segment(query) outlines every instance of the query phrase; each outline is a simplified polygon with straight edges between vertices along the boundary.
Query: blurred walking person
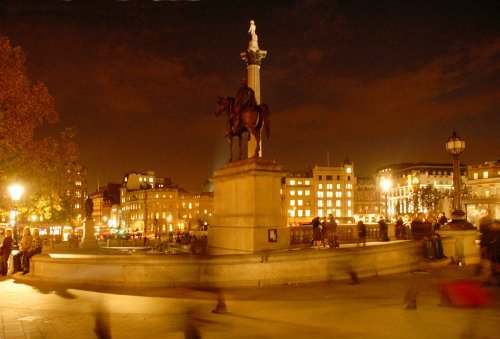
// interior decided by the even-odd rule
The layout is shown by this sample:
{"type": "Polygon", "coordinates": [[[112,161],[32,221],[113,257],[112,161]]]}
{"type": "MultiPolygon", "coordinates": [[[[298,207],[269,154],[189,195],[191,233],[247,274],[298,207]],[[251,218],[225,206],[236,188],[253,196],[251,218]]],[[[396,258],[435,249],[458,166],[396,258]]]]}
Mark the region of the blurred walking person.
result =
{"type": "Polygon", "coordinates": [[[360,243],[363,243],[364,248],[366,245],[366,241],[367,231],[366,226],[363,222],[362,220],[359,220],[357,224],[358,237],[358,241],[357,245],[358,247],[360,243]]]}

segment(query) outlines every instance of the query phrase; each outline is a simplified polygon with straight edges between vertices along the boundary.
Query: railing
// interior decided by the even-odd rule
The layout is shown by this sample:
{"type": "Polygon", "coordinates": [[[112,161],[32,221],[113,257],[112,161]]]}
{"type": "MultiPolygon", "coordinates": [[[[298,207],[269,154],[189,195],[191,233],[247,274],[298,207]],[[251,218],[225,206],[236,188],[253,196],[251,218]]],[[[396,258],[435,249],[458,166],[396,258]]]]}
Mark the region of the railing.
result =
{"type": "MultiPolygon", "coordinates": [[[[290,243],[292,247],[300,247],[312,244],[313,238],[313,230],[312,225],[302,225],[298,226],[290,226],[290,243]]],[[[337,231],[338,241],[341,243],[356,243],[358,240],[357,224],[338,224],[337,231]]],[[[381,235],[378,223],[366,223],[367,234],[366,241],[381,241],[382,235],[381,235]]],[[[390,236],[392,239],[403,240],[413,240],[409,226],[404,228],[403,230],[396,235],[393,223],[389,227],[390,236]]],[[[333,240],[333,232],[329,231],[328,236],[330,240],[333,240]]]]}

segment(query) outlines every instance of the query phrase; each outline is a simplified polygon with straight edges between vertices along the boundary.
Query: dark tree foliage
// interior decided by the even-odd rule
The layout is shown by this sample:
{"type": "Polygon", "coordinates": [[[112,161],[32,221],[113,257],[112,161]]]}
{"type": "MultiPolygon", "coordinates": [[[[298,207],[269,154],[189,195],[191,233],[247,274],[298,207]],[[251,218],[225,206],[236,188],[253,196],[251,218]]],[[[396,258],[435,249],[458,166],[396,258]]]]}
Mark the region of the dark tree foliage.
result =
{"type": "Polygon", "coordinates": [[[0,212],[5,212],[12,208],[7,188],[11,182],[18,181],[24,186],[25,192],[18,206],[21,217],[27,218],[32,215],[42,216],[44,220],[66,222],[70,221],[74,197],[73,190],[75,180],[84,180],[85,172],[78,159],[78,149],[75,139],[75,129],[67,128],[57,137],[34,138],[36,129],[48,123],[55,123],[58,119],[53,100],[44,84],[40,82],[32,83],[26,74],[26,56],[20,47],[12,47],[8,38],[0,36],[0,193],[0,212]]]}

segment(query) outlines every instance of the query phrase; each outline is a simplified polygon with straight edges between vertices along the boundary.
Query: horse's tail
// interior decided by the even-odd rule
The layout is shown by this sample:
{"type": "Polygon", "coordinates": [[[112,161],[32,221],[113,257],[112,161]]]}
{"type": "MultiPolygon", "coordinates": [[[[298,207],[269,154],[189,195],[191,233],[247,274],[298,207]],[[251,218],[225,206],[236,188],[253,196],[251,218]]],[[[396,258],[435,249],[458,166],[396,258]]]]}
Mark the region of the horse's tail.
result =
{"type": "Polygon", "coordinates": [[[265,128],[267,138],[271,137],[270,136],[270,114],[268,106],[265,103],[260,105],[260,109],[262,113],[263,124],[264,130],[265,128]]]}

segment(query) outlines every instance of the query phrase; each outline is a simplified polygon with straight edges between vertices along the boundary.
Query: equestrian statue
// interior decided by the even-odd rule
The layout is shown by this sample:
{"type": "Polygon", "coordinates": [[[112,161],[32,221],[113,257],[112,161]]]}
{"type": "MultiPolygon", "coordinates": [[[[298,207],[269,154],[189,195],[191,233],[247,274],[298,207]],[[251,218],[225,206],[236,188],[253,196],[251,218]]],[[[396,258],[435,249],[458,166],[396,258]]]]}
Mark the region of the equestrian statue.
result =
{"type": "Polygon", "coordinates": [[[236,99],[232,97],[219,97],[216,105],[215,116],[217,117],[223,114],[227,114],[226,127],[226,135],[225,137],[229,144],[230,152],[230,157],[229,162],[233,161],[233,137],[238,137],[239,153],[239,160],[242,160],[242,137],[243,133],[248,132],[248,141],[252,134],[256,141],[256,148],[253,157],[258,157],[260,150],[261,130],[265,129],[268,139],[270,135],[270,127],[269,110],[267,104],[257,104],[254,91],[248,85],[246,79],[243,79],[242,84],[236,95],[236,99]]]}

